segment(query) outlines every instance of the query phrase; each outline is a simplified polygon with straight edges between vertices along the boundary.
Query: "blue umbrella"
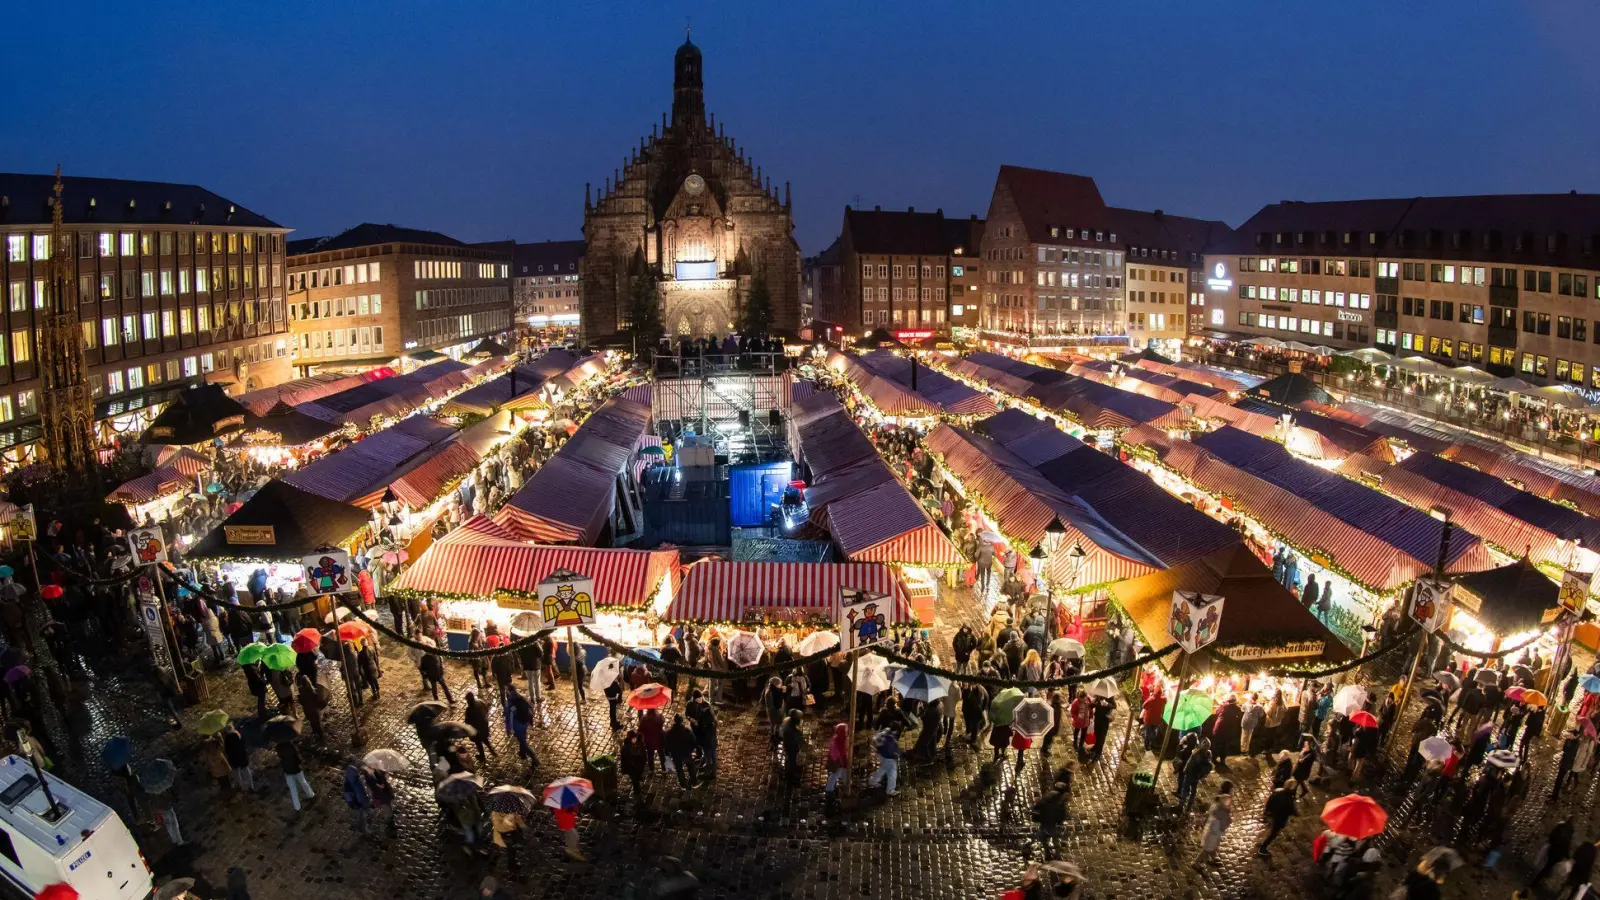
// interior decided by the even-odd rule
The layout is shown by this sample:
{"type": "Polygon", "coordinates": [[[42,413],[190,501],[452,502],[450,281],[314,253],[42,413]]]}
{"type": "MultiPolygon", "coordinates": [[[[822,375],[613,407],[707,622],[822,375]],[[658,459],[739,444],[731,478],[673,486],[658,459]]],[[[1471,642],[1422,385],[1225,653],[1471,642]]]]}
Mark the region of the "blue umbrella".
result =
{"type": "Polygon", "coordinates": [[[950,684],[949,680],[922,670],[913,668],[906,668],[896,675],[893,683],[896,690],[906,699],[924,702],[932,702],[945,697],[948,693],[950,684]]]}
{"type": "Polygon", "coordinates": [[[133,754],[133,747],[128,737],[119,735],[113,737],[107,741],[102,750],[102,759],[109,769],[120,769],[131,761],[133,754]]]}
{"type": "Polygon", "coordinates": [[[1585,692],[1589,693],[1600,694],[1600,676],[1589,674],[1583,676],[1580,680],[1579,685],[1585,692]]]}
{"type": "Polygon", "coordinates": [[[14,571],[12,567],[8,565],[0,565],[0,578],[8,578],[14,576],[14,571]]]}
{"type": "Polygon", "coordinates": [[[658,662],[663,661],[658,649],[647,647],[635,647],[631,648],[634,654],[646,657],[658,662]]]}

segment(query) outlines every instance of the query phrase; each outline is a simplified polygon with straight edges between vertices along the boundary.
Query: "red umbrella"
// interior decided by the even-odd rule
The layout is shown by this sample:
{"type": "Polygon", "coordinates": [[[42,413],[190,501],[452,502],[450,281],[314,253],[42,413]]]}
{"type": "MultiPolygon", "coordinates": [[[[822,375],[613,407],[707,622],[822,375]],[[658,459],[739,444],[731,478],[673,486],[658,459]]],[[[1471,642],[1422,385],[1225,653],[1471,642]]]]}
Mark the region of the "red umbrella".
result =
{"type": "Polygon", "coordinates": [[[296,633],[295,638],[304,637],[316,643],[320,643],[322,636],[320,630],[310,627],[302,629],[296,633]]]}
{"type": "MultiPolygon", "coordinates": [[[[50,583],[44,585],[40,590],[41,597],[48,600],[52,600],[59,599],[63,594],[63,588],[59,585],[50,583]]],[[[70,887],[62,883],[62,886],[70,890],[70,887]]]]}
{"type": "Polygon", "coordinates": [[[366,630],[354,622],[345,622],[338,626],[337,633],[340,640],[350,641],[361,640],[367,636],[366,630]]]}
{"type": "Polygon", "coordinates": [[[1368,711],[1362,710],[1353,714],[1350,718],[1352,724],[1358,727],[1371,728],[1377,727],[1379,723],[1375,717],[1368,711]]]}
{"type": "Polygon", "coordinates": [[[290,647],[297,653],[308,652],[316,650],[320,644],[320,640],[308,637],[302,633],[295,636],[291,642],[290,647]]]}
{"type": "Polygon", "coordinates": [[[672,701],[672,695],[671,690],[660,684],[654,683],[647,683],[632,691],[627,698],[627,703],[630,708],[641,710],[657,709],[670,705],[672,701]]]}
{"type": "Polygon", "coordinates": [[[79,894],[77,890],[67,883],[57,882],[46,886],[35,894],[35,900],[78,900],[79,894]]]}
{"type": "Polygon", "coordinates": [[[1372,798],[1357,794],[1352,794],[1329,801],[1324,807],[1321,818],[1334,833],[1359,840],[1382,832],[1386,826],[1387,814],[1372,798]]]}

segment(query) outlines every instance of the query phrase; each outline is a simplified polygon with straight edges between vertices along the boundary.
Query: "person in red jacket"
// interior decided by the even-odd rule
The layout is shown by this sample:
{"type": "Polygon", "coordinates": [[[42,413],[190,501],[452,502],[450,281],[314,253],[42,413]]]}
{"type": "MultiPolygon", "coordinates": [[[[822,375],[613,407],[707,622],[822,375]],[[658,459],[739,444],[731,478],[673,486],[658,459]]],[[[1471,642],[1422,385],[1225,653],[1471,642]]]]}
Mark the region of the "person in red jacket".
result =
{"type": "Polygon", "coordinates": [[[1145,749],[1153,752],[1157,751],[1162,732],[1161,722],[1167,700],[1158,685],[1143,703],[1141,718],[1145,749]]]}

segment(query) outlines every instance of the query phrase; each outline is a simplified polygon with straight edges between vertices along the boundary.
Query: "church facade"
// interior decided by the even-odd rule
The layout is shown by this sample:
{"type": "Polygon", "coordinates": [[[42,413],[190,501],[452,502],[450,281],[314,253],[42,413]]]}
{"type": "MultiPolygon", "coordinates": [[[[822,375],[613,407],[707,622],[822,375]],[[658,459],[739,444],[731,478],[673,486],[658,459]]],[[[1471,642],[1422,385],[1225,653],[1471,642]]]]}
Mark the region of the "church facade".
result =
{"type": "Polygon", "coordinates": [[[800,252],[794,237],[788,184],[784,184],[781,198],[767,175],[705,113],[701,51],[688,40],[675,53],[672,113],[632,150],[595,198],[586,185],[584,229],[585,251],[582,302],[583,338],[600,341],[628,327],[633,279],[647,274],[657,279],[664,332],[670,337],[721,337],[735,330],[753,281],[763,279],[770,293],[773,329],[791,333],[800,327],[800,252]]]}

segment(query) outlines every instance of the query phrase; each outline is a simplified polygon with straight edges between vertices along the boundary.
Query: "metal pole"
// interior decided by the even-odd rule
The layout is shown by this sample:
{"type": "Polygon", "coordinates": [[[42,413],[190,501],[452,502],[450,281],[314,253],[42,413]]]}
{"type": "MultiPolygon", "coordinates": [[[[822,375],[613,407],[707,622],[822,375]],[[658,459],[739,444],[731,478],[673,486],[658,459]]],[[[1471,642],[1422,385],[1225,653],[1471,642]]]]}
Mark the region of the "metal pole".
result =
{"type": "Polygon", "coordinates": [[[1187,687],[1189,654],[1183,652],[1179,667],[1180,672],[1178,688],[1172,700],[1170,709],[1164,715],[1164,725],[1163,736],[1158,753],[1157,763],[1152,776],[1152,787],[1158,786],[1160,773],[1171,737],[1173,722],[1176,716],[1178,703],[1187,687]]]}
{"type": "Polygon", "coordinates": [[[577,654],[579,652],[574,637],[574,628],[568,625],[567,630],[569,659],[575,702],[575,713],[580,745],[580,753],[586,765],[589,758],[587,746],[586,730],[584,725],[581,689],[579,682],[577,654]]]}
{"type": "Polygon", "coordinates": [[[50,789],[45,775],[35,755],[26,749],[27,733],[25,729],[19,727],[16,732],[20,751],[30,760],[37,778],[49,804],[49,820],[59,819],[60,813],[57,802],[50,789]]]}
{"type": "Polygon", "coordinates": [[[848,705],[846,762],[844,781],[846,787],[853,788],[853,751],[854,745],[858,687],[857,679],[859,652],[852,656],[850,679],[850,693],[848,705]]]}
{"type": "MultiPolygon", "coordinates": [[[[37,541],[27,541],[28,547],[30,564],[35,580],[35,587],[36,593],[42,590],[43,584],[39,576],[34,548],[37,541]]],[[[30,654],[37,656],[31,628],[23,627],[24,639],[30,654]]],[[[19,605],[22,600],[18,599],[19,605]]]]}

